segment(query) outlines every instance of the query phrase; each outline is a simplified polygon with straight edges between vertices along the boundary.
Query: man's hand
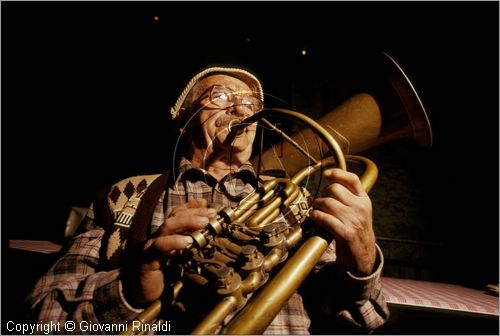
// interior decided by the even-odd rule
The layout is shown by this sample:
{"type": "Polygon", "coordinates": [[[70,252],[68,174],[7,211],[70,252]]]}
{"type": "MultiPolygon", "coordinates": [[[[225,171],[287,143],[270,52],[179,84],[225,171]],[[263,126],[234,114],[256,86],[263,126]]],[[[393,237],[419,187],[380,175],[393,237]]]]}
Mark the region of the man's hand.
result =
{"type": "Polygon", "coordinates": [[[180,250],[184,250],[192,244],[192,238],[184,233],[204,228],[208,223],[211,218],[215,217],[216,213],[215,209],[208,209],[206,200],[201,199],[188,202],[174,209],[164,223],[145,244],[142,255],[139,259],[139,264],[131,266],[129,272],[124,273],[122,280],[124,295],[131,304],[135,306],[141,306],[157,299],[161,296],[164,288],[164,275],[162,267],[166,261],[168,257],[180,250]]]}
{"type": "Polygon", "coordinates": [[[363,188],[357,175],[337,168],[333,168],[325,171],[323,176],[334,181],[322,191],[322,195],[313,202],[313,208],[310,212],[310,218],[332,233],[336,241],[337,261],[355,276],[366,276],[372,273],[376,257],[375,237],[372,225],[372,211],[371,200],[363,188]]]}

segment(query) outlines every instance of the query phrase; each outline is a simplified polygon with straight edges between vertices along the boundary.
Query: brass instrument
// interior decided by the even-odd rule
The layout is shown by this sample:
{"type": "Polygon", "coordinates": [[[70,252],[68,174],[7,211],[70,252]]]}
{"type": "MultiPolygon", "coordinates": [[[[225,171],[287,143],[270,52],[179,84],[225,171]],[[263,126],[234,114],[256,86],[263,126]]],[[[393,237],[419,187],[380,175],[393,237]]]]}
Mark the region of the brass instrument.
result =
{"type": "MultiPolygon", "coordinates": [[[[390,56],[384,53],[383,58],[384,62],[380,65],[387,80],[377,84],[377,91],[359,93],[351,97],[330,112],[324,115],[316,121],[330,133],[344,150],[344,154],[356,154],[368,149],[397,139],[410,138],[423,147],[430,148],[432,144],[432,129],[424,107],[410,79],[397,62],[390,56]]],[[[304,160],[302,154],[295,150],[293,143],[285,142],[280,150],[282,156],[278,158],[274,151],[270,150],[263,153],[261,158],[262,168],[266,170],[281,169],[286,165],[286,170],[291,176],[303,167],[304,160]]],[[[311,156],[318,156],[318,147],[314,145],[316,141],[314,132],[309,128],[292,137],[293,141],[301,140],[311,156]]],[[[258,160],[254,159],[251,163],[256,164],[258,160]]]]}
{"type": "MultiPolygon", "coordinates": [[[[259,121],[267,128],[282,134],[267,118],[278,115],[306,125],[307,129],[292,137],[283,135],[288,142],[282,147],[285,154],[281,159],[275,157],[273,148],[261,154],[261,164],[266,170],[285,167],[291,177],[270,179],[253,193],[249,195],[234,208],[227,207],[219,211],[217,217],[211,220],[205,229],[192,233],[193,245],[185,255],[182,278],[173,287],[173,303],[187,280],[210,289],[220,295],[220,301],[193,330],[192,334],[209,334],[217,332],[232,334],[258,334],[264,332],[286,302],[302,283],[328,247],[329,242],[316,233],[304,238],[308,208],[291,206],[303,203],[305,198],[300,183],[314,173],[332,165],[345,170],[348,162],[362,167],[364,171],[360,179],[367,193],[376,181],[378,172],[376,165],[368,159],[360,156],[344,155],[339,142],[345,141],[349,142],[349,153],[355,153],[391,140],[412,137],[418,144],[428,147],[432,144],[431,128],[424,108],[411,82],[397,63],[389,56],[384,54],[392,68],[389,82],[398,104],[389,104],[400,108],[383,112],[376,97],[367,93],[357,94],[316,122],[303,114],[285,109],[264,110],[230,127],[235,131],[240,127],[259,121]],[[275,221],[285,209],[292,211],[297,221],[285,226],[275,221]],[[317,137],[326,145],[326,149],[307,144],[317,144],[317,137]],[[304,158],[299,156],[307,156],[311,164],[304,167],[304,158]],[[306,143],[306,150],[300,146],[299,142],[306,143]],[[326,152],[330,157],[318,159],[326,152]],[[228,324],[221,330],[222,323],[228,324]]],[[[135,319],[144,323],[151,323],[162,311],[162,302],[158,300],[135,319]]]]}

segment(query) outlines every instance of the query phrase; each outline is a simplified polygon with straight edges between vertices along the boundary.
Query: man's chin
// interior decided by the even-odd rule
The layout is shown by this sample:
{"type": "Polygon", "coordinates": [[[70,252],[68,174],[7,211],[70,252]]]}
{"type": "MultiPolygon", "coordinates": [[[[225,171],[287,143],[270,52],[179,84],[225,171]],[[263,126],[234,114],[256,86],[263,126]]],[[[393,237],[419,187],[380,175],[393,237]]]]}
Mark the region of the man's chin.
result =
{"type": "Polygon", "coordinates": [[[253,144],[246,134],[242,134],[242,135],[234,137],[232,140],[227,137],[223,139],[216,139],[218,140],[213,142],[214,146],[221,150],[229,151],[234,154],[245,151],[253,144]]]}
{"type": "Polygon", "coordinates": [[[250,140],[247,135],[247,134],[244,133],[239,135],[233,136],[226,135],[217,137],[218,142],[222,144],[227,147],[234,147],[234,146],[238,147],[242,145],[248,145],[250,140]]]}

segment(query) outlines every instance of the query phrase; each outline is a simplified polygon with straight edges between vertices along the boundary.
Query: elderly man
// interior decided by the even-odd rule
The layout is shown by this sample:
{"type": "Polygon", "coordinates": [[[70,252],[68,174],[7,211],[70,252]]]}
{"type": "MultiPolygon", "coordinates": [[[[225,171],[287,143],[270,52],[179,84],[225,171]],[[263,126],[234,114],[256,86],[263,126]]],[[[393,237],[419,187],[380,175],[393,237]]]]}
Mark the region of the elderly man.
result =
{"type": "MultiPolygon", "coordinates": [[[[234,206],[258,185],[250,158],[257,125],[253,124],[231,136],[227,128],[230,122],[248,117],[262,109],[263,95],[261,84],[254,75],[244,69],[211,67],[200,72],[188,83],[171,111],[173,117],[178,123],[186,149],[174,151],[180,155],[173,169],[166,174],[132,178],[119,182],[109,190],[105,199],[94,202],[89,211],[85,224],[86,232],[75,237],[67,252],[37,284],[27,300],[34,318],[40,321],[74,321],[80,332],[87,332],[80,322],[108,325],[132,320],[152,302],[163,296],[171,280],[165,265],[194,242],[188,233],[205,227],[221,206],[234,206]]],[[[329,323],[343,333],[346,326],[353,326],[358,331],[369,331],[383,324],[389,315],[382,293],[379,281],[383,264],[382,253],[376,245],[372,224],[371,202],[356,175],[334,168],[323,173],[332,182],[313,203],[310,218],[332,234],[335,240],[322,258],[314,290],[294,294],[269,326],[265,333],[282,333],[293,334],[310,332],[310,315],[317,312],[329,317],[329,323]],[[313,306],[308,314],[307,305],[313,306]]],[[[188,324],[172,318],[164,317],[170,320],[171,332],[184,333],[191,331],[183,327],[194,327],[187,316],[188,324]]]]}

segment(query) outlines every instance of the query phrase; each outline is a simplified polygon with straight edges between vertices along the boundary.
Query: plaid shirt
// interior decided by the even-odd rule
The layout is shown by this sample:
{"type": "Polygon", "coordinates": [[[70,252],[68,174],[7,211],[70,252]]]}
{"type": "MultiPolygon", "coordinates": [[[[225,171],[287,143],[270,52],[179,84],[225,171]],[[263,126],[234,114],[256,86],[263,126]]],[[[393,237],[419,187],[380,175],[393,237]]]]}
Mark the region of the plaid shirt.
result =
{"type": "MultiPolygon", "coordinates": [[[[37,321],[75,321],[77,328],[75,333],[100,333],[100,330],[77,329],[80,325],[87,326],[91,323],[109,327],[132,320],[143,310],[134,308],[125,300],[120,279],[120,269],[105,271],[98,271],[101,243],[105,230],[99,227],[93,227],[92,205],[87,215],[86,226],[88,231],[73,238],[66,253],[37,283],[27,299],[31,317],[37,321]]],[[[329,274],[318,278],[318,283],[312,286],[319,299],[315,304],[332,324],[347,325],[357,328],[361,333],[372,330],[383,324],[388,319],[388,309],[382,293],[379,279],[383,268],[383,256],[377,245],[377,267],[373,274],[367,277],[359,278],[339,269],[336,265],[334,243],[332,243],[315,268],[316,275],[329,274]]],[[[155,209],[152,220],[152,230],[155,230],[164,223],[165,217],[177,206],[193,199],[205,198],[212,207],[225,206],[234,206],[254,189],[256,182],[255,174],[250,164],[243,165],[237,170],[226,175],[222,180],[218,181],[201,169],[193,168],[188,160],[182,158],[174,185],[163,192],[155,209]],[[166,212],[162,209],[164,201],[167,202],[166,212]]],[[[310,331],[311,322],[301,294],[295,292],[264,333],[275,334],[304,334],[310,331]]],[[[174,326],[176,321],[169,321],[174,326]]]]}

